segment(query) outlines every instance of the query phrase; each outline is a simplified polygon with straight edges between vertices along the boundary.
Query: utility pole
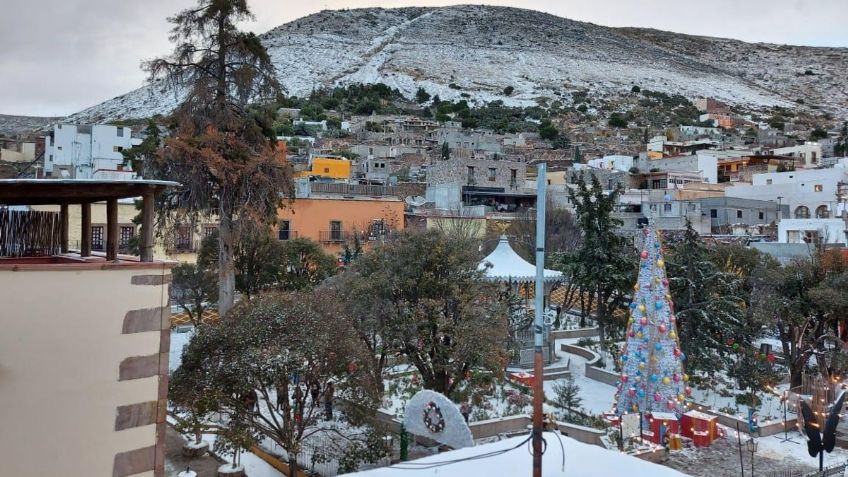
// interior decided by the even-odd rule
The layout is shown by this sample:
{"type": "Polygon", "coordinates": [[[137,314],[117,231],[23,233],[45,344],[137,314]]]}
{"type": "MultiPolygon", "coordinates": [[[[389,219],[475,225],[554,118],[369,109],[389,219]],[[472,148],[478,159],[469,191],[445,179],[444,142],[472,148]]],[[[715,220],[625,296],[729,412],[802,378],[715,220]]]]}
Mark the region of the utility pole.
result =
{"type": "Polygon", "coordinates": [[[544,321],[544,287],[546,196],[546,163],[539,163],[537,167],[536,239],[536,255],[535,308],[534,331],[535,335],[534,372],[533,427],[532,441],[533,453],[533,477],[542,477],[542,446],[544,393],[543,388],[543,343],[544,321]]]}

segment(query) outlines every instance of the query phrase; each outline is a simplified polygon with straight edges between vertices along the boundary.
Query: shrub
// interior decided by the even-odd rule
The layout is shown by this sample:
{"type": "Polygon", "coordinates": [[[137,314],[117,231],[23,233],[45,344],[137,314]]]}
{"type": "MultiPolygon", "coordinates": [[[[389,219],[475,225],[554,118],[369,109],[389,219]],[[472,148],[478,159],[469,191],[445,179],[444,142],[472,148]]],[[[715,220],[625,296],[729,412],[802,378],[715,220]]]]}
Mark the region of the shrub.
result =
{"type": "Polygon", "coordinates": [[[504,88],[503,93],[506,96],[510,96],[512,95],[514,91],[514,87],[512,86],[508,86],[504,88]]]}
{"type": "Polygon", "coordinates": [[[633,93],[637,93],[641,92],[641,88],[637,85],[635,85],[631,88],[631,92],[633,93]]]}

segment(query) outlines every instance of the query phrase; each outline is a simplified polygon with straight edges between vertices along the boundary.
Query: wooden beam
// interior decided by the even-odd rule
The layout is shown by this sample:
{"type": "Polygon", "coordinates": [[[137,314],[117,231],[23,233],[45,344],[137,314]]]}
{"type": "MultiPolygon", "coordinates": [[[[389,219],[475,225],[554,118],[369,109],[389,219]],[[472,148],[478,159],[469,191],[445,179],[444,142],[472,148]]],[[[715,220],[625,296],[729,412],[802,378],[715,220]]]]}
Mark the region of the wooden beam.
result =
{"type": "Polygon", "coordinates": [[[68,253],[69,249],[69,206],[66,204],[62,204],[60,207],[60,229],[61,253],[68,253]]]}
{"type": "Polygon", "coordinates": [[[142,215],[140,253],[140,260],[143,262],[153,262],[153,225],[154,203],[154,192],[148,189],[143,196],[142,215]]]}
{"type": "Polygon", "coordinates": [[[91,203],[88,202],[80,204],[81,210],[81,232],[80,255],[83,257],[91,256],[92,237],[91,220],[91,203]]]}
{"type": "Polygon", "coordinates": [[[107,260],[113,261],[117,260],[118,242],[119,238],[118,231],[118,206],[117,199],[113,198],[107,201],[107,216],[106,239],[106,256],[107,260]]]}

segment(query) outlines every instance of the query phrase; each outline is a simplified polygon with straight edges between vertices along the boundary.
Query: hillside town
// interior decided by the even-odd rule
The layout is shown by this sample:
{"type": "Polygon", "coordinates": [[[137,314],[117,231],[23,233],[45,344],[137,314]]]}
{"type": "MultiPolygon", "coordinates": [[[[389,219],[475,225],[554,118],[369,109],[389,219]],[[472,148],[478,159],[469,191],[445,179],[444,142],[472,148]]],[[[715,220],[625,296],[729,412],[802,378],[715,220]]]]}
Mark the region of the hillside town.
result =
{"type": "MultiPolygon", "coordinates": [[[[848,121],[839,99],[822,97],[831,68],[813,63],[786,89],[804,97],[791,104],[714,71],[716,96],[679,92],[637,75],[595,89],[588,77],[530,92],[529,79],[473,90],[470,76],[437,85],[418,70],[413,83],[379,76],[406,30],[425,29],[439,16],[474,30],[482,19],[519,13],[583,48],[595,42],[657,41],[666,31],[604,28],[529,11],[482,6],[327,11],[292,21],[259,37],[238,27],[252,13],[245,0],[198,0],[197,6],[169,18],[174,53],[144,62],[149,84],[170,99],[140,89],[71,116],[9,119],[0,130],[0,353],[0,419],[12,432],[0,433],[4,475],[266,477],[531,475],[535,476],[837,476],[848,470],[848,420],[842,419],[848,388],[848,121]],[[330,84],[314,87],[308,67],[280,83],[274,61],[289,65],[291,42],[332,43],[349,22],[362,22],[352,37],[388,24],[356,67],[330,84]]],[[[491,40],[503,41],[512,29],[495,21],[491,40]]]]}

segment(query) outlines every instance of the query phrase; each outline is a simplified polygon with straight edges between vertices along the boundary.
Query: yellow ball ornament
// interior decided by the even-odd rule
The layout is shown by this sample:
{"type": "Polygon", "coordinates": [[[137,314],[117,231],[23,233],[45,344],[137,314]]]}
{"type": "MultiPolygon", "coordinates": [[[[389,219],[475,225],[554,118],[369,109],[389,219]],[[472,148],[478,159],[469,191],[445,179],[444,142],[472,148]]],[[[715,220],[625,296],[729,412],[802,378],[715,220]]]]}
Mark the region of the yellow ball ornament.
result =
{"type": "Polygon", "coordinates": [[[657,265],[659,268],[663,268],[664,266],[664,260],[661,259],[657,261],[657,265]]]}
{"type": "Polygon", "coordinates": [[[685,398],[683,394],[679,394],[677,398],[678,400],[678,401],[682,402],[686,399],[685,398]]]}
{"type": "Polygon", "coordinates": [[[688,382],[689,380],[689,378],[688,374],[684,374],[683,377],[684,382],[688,382]]]}
{"type": "Polygon", "coordinates": [[[664,377],[662,381],[664,383],[662,384],[669,385],[671,383],[671,379],[668,377],[664,377]]]}
{"type": "Polygon", "coordinates": [[[644,304],[640,304],[638,307],[639,311],[641,312],[645,312],[646,308],[644,304]]]}
{"type": "Polygon", "coordinates": [[[645,363],[643,362],[638,364],[640,369],[644,369],[645,367],[645,363]]]}
{"type": "Polygon", "coordinates": [[[673,330],[671,331],[670,331],[668,336],[669,336],[670,339],[674,339],[676,338],[676,334],[673,330]]]}

